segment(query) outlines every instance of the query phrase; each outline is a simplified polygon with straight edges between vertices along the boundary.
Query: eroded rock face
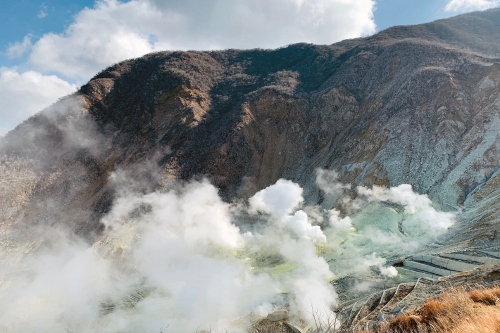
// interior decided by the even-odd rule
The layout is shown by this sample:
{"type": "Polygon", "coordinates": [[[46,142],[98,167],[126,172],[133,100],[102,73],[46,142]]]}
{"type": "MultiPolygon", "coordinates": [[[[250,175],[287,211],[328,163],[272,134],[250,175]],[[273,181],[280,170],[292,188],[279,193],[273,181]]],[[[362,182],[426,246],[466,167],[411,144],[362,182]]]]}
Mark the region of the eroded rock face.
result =
{"type": "MultiPolygon", "coordinates": [[[[135,170],[130,177],[150,178],[140,191],[152,191],[166,179],[188,179],[206,176],[219,188],[226,199],[244,198],[282,178],[294,180],[304,187],[307,200],[319,202],[321,198],[314,186],[315,168],[338,169],[342,181],[367,185],[396,185],[409,182],[419,193],[427,193],[443,207],[480,206],[484,200],[496,198],[500,120],[500,10],[496,9],[422,25],[392,28],[365,39],[350,40],[327,46],[299,44],[275,50],[196,52],[159,52],[115,65],[98,74],[74,96],[58,103],[19,126],[1,141],[2,166],[11,169],[2,180],[2,196],[16,196],[1,207],[4,220],[44,221],[57,224],[62,219],[79,233],[90,235],[99,231],[99,217],[106,213],[113,201],[114,185],[109,179],[114,171],[125,168],[135,170]],[[41,202],[57,202],[57,213],[41,202]],[[69,99],[75,105],[65,106],[69,99]],[[61,110],[71,108],[69,115],[61,110]]],[[[481,223],[494,223],[478,212],[481,223]]]]}

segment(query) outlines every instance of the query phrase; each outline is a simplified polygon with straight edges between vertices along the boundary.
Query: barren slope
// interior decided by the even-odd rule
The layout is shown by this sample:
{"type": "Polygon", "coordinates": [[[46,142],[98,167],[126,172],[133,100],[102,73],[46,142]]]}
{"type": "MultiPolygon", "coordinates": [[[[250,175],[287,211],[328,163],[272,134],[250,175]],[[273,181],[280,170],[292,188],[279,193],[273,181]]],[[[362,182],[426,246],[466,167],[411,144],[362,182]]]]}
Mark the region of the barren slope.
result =
{"type": "Polygon", "coordinates": [[[1,141],[2,199],[0,210],[4,225],[19,221],[26,223],[65,223],[78,232],[90,237],[99,230],[99,217],[109,209],[113,198],[113,187],[109,180],[111,173],[120,168],[132,168],[131,177],[149,179],[142,191],[149,192],[167,179],[188,179],[205,176],[218,186],[226,199],[246,197],[282,178],[291,179],[303,185],[309,202],[321,202],[330,209],[334,201],[320,196],[312,185],[317,167],[340,171],[342,181],[357,184],[396,185],[409,182],[419,193],[427,193],[446,210],[465,205],[461,235],[480,244],[482,239],[496,239],[498,147],[500,128],[500,9],[469,14],[418,26],[394,27],[369,38],[350,40],[327,46],[299,44],[275,50],[196,52],[161,52],[117,64],[99,73],[74,96],[63,100],[17,127],[1,141]],[[148,168],[133,166],[149,161],[148,168]],[[160,171],[160,177],[152,177],[153,171],[160,171]],[[62,209],[54,210],[51,203],[62,209]]]}

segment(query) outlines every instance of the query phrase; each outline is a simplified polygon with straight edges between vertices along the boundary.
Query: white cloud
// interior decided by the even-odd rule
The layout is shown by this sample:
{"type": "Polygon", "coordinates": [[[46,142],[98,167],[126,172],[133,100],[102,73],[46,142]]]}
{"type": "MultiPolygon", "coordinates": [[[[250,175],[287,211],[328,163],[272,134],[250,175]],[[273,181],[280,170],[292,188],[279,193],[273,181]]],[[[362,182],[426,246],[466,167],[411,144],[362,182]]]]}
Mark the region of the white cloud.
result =
{"type": "Polygon", "coordinates": [[[146,3],[133,1],[123,4],[112,0],[104,2],[98,2],[94,9],[84,9],[76,16],[74,21],[62,35],[51,33],[45,35],[34,44],[30,59],[31,63],[37,68],[43,71],[54,71],[70,77],[87,79],[102,69],[112,64],[128,58],[138,57],[153,50],[146,27],[144,30],[141,25],[147,26],[152,22],[156,22],[165,19],[172,23],[176,20],[163,16],[146,3]]]}
{"type": "Polygon", "coordinates": [[[222,0],[200,1],[190,0],[186,1],[134,0],[125,3],[115,0],[105,0],[97,2],[93,9],[86,8],[76,15],[73,23],[61,34],[50,33],[43,36],[35,43],[30,58],[31,63],[40,70],[57,72],[69,77],[87,79],[100,70],[116,62],[129,58],[137,57],[156,50],[244,48],[274,48],[297,42],[307,42],[325,44],[330,44],[340,40],[373,33],[375,29],[373,18],[374,0],[347,1],[343,0],[256,0],[242,1],[222,0]]]}
{"type": "Polygon", "coordinates": [[[500,5],[500,0],[452,0],[446,5],[445,10],[447,11],[464,12],[478,10],[484,10],[495,7],[500,5]]]}
{"type": "Polygon", "coordinates": [[[7,50],[7,56],[10,58],[15,58],[23,56],[32,46],[31,39],[31,35],[26,35],[28,36],[25,36],[22,42],[17,42],[10,45],[9,46],[7,50]]]}
{"type": "Polygon", "coordinates": [[[69,94],[76,90],[76,86],[69,83],[55,76],[46,76],[34,71],[28,71],[20,73],[13,69],[5,68],[0,68],[0,135],[4,134],[15,127],[19,123],[28,117],[48,106],[53,103],[59,98],[69,94]]]}
{"type": "Polygon", "coordinates": [[[40,8],[38,13],[37,16],[38,18],[42,19],[46,17],[48,15],[47,10],[47,6],[43,3],[42,3],[39,8],[40,8]]]}

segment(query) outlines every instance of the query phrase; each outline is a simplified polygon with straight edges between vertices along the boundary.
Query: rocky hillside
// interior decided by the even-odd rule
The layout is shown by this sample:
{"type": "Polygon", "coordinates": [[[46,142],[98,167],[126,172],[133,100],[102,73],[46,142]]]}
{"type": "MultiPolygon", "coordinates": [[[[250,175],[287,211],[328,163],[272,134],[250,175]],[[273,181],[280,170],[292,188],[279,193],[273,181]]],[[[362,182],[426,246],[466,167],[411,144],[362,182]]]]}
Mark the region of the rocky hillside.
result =
{"type": "Polygon", "coordinates": [[[342,181],[357,184],[396,185],[409,182],[418,192],[429,194],[433,201],[446,209],[465,207],[465,220],[473,223],[474,237],[497,237],[495,227],[498,191],[498,136],[500,128],[500,9],[494,9],[421,25],[391,28],[369,38],[348,40],[332,45],[297,44],[275,50],[234,50],[207,52],[160,52],[117,64],[99,73],[76,93],[21,124],[1,140],[2,197],[6,198],[0,208],[4,220],[12,222],[20,218],[31,223],[46,221],[54,223],[66,216],[66,223],[87,236],[99,231],[99,217],[109,209],[114,191],[108,179],[113,171],[150,160],[148,170],[137,166],[133,176],[151,178],[143,192],[151,191],[164,179],[190,179],[194,177],[208,177],[227,199],[246,197],[282,178],[294,180],[305,188],[308,201],[334,205],[313,188],[315,168],[339,170],[342,181]],[[46,202],[56,202],[61,209],[55,213],[46,202]],[[151,170],[159,171],[160,177],[151,177],[151,170]]]}

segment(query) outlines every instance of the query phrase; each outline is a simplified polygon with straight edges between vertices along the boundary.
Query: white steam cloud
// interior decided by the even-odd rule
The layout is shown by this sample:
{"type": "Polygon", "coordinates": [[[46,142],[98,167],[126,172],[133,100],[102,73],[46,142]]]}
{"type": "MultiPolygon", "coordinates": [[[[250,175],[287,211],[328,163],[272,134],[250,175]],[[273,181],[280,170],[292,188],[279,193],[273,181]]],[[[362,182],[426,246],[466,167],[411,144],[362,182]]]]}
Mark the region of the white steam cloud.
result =
{"type": "Polygon", "coordinates": [[[445,10],[447,11],[464,12],[478,10],[484,10],[496,7],[500,5],[500,0],[452,0],[446,5],[445,10]]]}
{"type": "Polygon", "coordinates": [[[302,192],[303,192],[302,188],[297,184],[293,183],[292,181],[280,179],[273,185],[256,193],[253,197],[249,199],[250,207],[250,212],[264,212],[270,214],[276,218],[283,218],[290,214],[299,204],[303,202],[302,192]]]}
{"type": "MultiPolygon", "coordinates": [[[[258,192],[244,204],[229,204],[222,201],[216,188],[206,180],[180,184],[165,183],[163,188],[143,195],[125,171],[115,172],[111,179],[119,190],[111,210],[101,221],[106,227],[100,240],[90,245],[59,230],[36,228],[18,244],[7,241],[17,230],[3,231],[2,251],[4,264],[0,276],[0,332],[158,332],[168,326],[167,332],[194,332],[198,329],[244,331],[253,320],[279,309],[287,309],[292,318],[311,321],[312,310],[329,314],[338,297],[329,281],[344,274],[373,270],[382,277],[392,278],[397,275],[396,268],[386,266],[386,252],[405,253],[434,239],[437,233],[445,231],[453,222],[453,214],[435,211],[428,197],[414,193],[408,184],[389,189],[357,187],[357,199],[341,200],[338,208],[305,205],[300,185],[284,179],[258,192]],[[355,204],[350,217],[343,212],[348,204],[355,204]],[[403,224],[405,232],[399,231],[398,224],[403,224]]],[[[338,183],[336,174],[320,170],[317,175],[323,191],[330,193],[348,191],[350,187],[338,183]]]]}
{"type": "Polygon", "coordinates": [[[365,197],[370,201],[384,201],[399,204],[404,208],[404,212],[410,216],[401,223],[403,231],[407,234],[415,236],[446,230],[454,224],[454,214],[445,212],[440,212],[433,208],[431,200],[425,195],[421,195],[413,192],[411,185],[404,184],[388,189],[376,186],[371,189],[359,186],[357,190],[360,195],[365,197]]]}
{"type": "Polygon", "coordinates": [[[343,275],[368,271],[375,266],[382,275],[393,277],[398,274],[394,267],[385,267],[386,258],[396,258],[414,253],[424,245],[434,242],[440,236],[446,232],[455,222],[455,214],[448,212],[442,212],[433,207],[432,202],[428,197],[414,192],[411,185],[405,184],[389,188],[374,186],[370,188],[359,186],[351,192],[350,187],[338,182],[338,174],[333,171],[318,170],[317,177],[317,183],[324,194],[326,203],[330,195],[334,195],[340,208],[344,213],[335,208],[327,211],[329,228],[325,229],[329,247],[323,255],[337,274],[343,275]],[[329,179],[333,183],[328,187],[325,179],[329,179]]]}

